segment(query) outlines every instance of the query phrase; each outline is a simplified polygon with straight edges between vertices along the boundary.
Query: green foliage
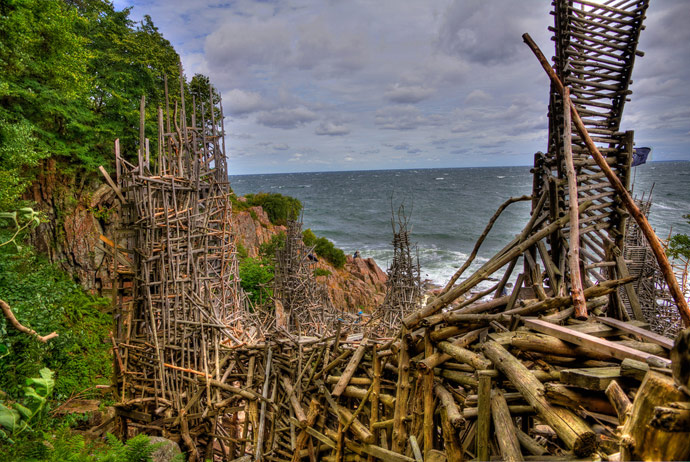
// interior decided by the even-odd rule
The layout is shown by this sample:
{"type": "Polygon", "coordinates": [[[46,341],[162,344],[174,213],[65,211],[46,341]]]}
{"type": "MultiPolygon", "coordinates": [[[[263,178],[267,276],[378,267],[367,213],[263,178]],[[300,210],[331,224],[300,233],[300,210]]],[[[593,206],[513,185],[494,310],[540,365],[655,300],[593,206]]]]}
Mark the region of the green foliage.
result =
{"type": "Polygon", "coordinates": [[[324,276],[330,276],[332,273],[330,271],[320,268],[316,268],[314,271],[314,275],[315,277],[324,276]]]}
{"type": "MultiPolygon", "coordinates": [[[[82,435],[70,433],[66,428],[56,432],[55,439],[42,442],[36,442],[32,445],[27,445],[21,450],[14,453],[18,460],[29,460],[51,462],[151,462],[153,453],[164,443],[152,443],[148,436],[140,434],[123,443],[111,434],[107,435],[105,442],[85,440],[82,435]],[[53,448],[48,452],[47,444],[53,448]]],[[[173,462],[184,462],[184,458],[181,454],[173,458],[173,462]]]]}
{"type": "Polygon", "coordinates": [[[0,403],[0,438],[7,438],[10,443],[13,443],[10,437],[18,434],[30,428],[30,424],[33,419],[42,412],[46,404],[47,400],[52,394],[55,383],[53,379],[53,373],[49,368],[44,368],[39,371],[40,377],[30,378],[26,380],[26,385],[24,389],[25,400],[23,405],[17,402],[7,405],[0,403]]]}
{"type": "MultiPolygon", "coordinates": [[[[683,234],[677,234],[670,238],[669,244],[668,254],[675,258],[683,258],[690,261],[690,236],[683,234]]],[[[690,223],[690,214],[687,214],[682,217],[690,223]]]]}
{"type": "Polygon", "coordinates": [[[13,244],[16,250],[19,252],[22,248],[19,243],[23,236],[23,233],[40,224],[42,220],[41,214],[29,207],[25,207],[13,212],[0,212],[0,229],[3,229],[0,233],[0,247],[10,244],[13,244]],[[8,236],[4,236],[6,230],[10,232],[8,236]]]}
{"type": "Polygon", "coordinates": [[[261,206],[267,214],[271,223],[275,225],[285,225],[288,220],[296,220],[300,215],[302,208],[301,202],[297,199],[289,196],[285,196],[278,193],[265,193],[261,192],[257,194],[249,194],[245,196],[248,206],[261,206]]]}
{"type": "Polygon", "coordinates": [[[316,245],[317,237],[310,228],[308,228],[302,232],[303,240],[305,246],[309,248],[314,246],[316,245]]]}
{"type": "Polygon", "coordinates": [[[264,259],[247,257],[240,262],[239,269],[239,273],[241,281],[241,286],[247,294],[249,298],[254,305],[261,304],[269,300],[272,295],[272,290],[270,283],[274,276],[274,267],[264,259]]]}
{"type": "Polygon", "coordinates": [[[272,236],[270,241],[264,243],[259,246],[259,253],[263,259],[271,262],[275,260],[277,250],[281,249],[285,246],[286,238],[286,234],[282,231],[272,236]]]}
{"type": "Polygon", "coordinates": [[[320,237],[316,239],[315,250],[316,254],[321,257],[324,258],[336,268],[342,268],[346,261],[346,256],[342,250],[334,246],[334,244],[325,237],[320,237]]]}
{"type": "Polygon", "coordinates": [[[324,237],[317,237],[310,228],[304,230],[302,234],[304,243],[306,247],[313,247],[316,254],[320,257],[324,258],[336,268],[342,268],[346,261],[346,257],[343,251],[335,246],[331,241],[324,237]]]}
{"type": "Polygon", "coordinates": [[[99,382],[109,382],[112,361],[107,344],[102,341],[106,338],[113,319],[106,311],[110,305],[108,300],[88,295],[67,275],[27,248],[18,253],[0,252],[0,297],[11,306],[19,322],[43,335],[55,331],[60,335],[46,343],[39,342],[33,337],[17,331],[2,317],[0,321],[0,343],[6,347],[8,354],[0,359],[0,388],[12,396],[20,396],[25,379],[36,376],[44,366],[56,372],[55,399],[62,400],[99,382]]]}
{"type": "MultiPolygon", "coordinates": [[[[6,0],[0,3],[0,98],[0,210],[7,210],[33,180],[42,160],[52,158],[56,160],[60,171],[84,174],[97,174],[97,166],[111,163],[113,139],[120,137],[122,154],[131,159],[136,157],[139,137],[139,105],[142,94],[146,99],[146,134],[151,140],[151,153],[157,153],[157,107],[164,107],[164,75],[168,78],[171,104],[180,99],[179,58],[171,44],[162,35],[147,15],[138,25],[129,18],[130,8],[119,11],[107,0],[56,1],[52,0],[6,0]]],[[[187,101],[192,101],[192,92],[199,99],[215,91],[206,77],[199,75],[193,79],[193,85],[182,85],[187,101]]],[[[210,104],[206,104],[205,115],[210,115],[210,104]]]]}

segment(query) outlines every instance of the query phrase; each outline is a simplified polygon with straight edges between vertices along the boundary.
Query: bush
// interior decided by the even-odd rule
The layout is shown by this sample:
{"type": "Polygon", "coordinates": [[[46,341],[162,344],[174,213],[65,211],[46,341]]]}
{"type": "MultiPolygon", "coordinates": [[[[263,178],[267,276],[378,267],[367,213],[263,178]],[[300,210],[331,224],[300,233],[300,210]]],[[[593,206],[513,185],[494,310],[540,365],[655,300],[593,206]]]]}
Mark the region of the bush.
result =
{"type": "Polygon", "coordinates": [[[240,262],[239,271],[241,282],[241,286],[247,294],[253,304],[260,304],[269,300],[272,295],[272,289],[269,284],[272,280],[274,276],[274,269],[271,264],[262,259],[248,257],[240,262]]]}
{"type": "Polygon", "coordinates": [[[13,255],[7,252],[0,253],[0,297],[10,305],[19,322],[43,335],[55,331],[60,335],[44,344],[32,337],[18,331],[8,324],[4,317],[0,317],[0,344],[7,348],[8,354],[0,359],[0,388],[12,396],[19,396],[27,379],[36,376],[44,366],[54,370],[56,383],[54,396],[58,400],[65,400],[75,393],[100,383],[108,383],[111,371],[112,360],[106,340],[113,321],[109,312],[110,304],[109,300],[88,295],[70,276],[27,249],[13,255]]]}
{"type": "Polygon", "coordinates": [[[273,235],[270,241],[264,243],[259,246],[259,253],[262,258],[270,262],[274,262],[276,255],[276,250],[281,249],[285,246],[286,239],[286,235],[284,232],[280,232],[280,233],[273,235]]]}
{"type": "Polygon", "coordinates": [[[248,206],[261,206],[267,214],[271,223],[275,225],[285,225],[288,220],[294,220],[298,219],[302,209],[302,204],[298,199],[288,196],[284,196],[278,193],[265,193],[261,192],[257,194],[249,194],[245,196],[248,206]]]}
{"type": "Polygon", "coordinates": [[[332,273],[330,271],[320,268],[316,268],[314,271],[314,275],[315,277],[324,276],[330,276],[332,273]]]}
{"type": "Polygon", "coordinates": [[[335,247],[333,243],[324,237],[320,237],[316,239],[315,250],[316,254],[321,257],[324,258],[336,268],[342,268],[346,261],[346,257],[344,253],[341,249],[335,247]]]}
{"type": "Polygon", "coordinates": [[[317,237],[313,232],[311,229],[307,229],[302,232],[303,240],[304,243],[307,248],[312,247],[316,245],[317,237]]]}
{"type": "MultiPolygon", "coordinates": [[[[683,258],[690,261],[690,236],[683,234],[677,234],[670,238],[669,244],[668,253],[671,257],[678,258],[683,258]]],[[[683,216],[690,224],[690,213],[683,216]]]]}

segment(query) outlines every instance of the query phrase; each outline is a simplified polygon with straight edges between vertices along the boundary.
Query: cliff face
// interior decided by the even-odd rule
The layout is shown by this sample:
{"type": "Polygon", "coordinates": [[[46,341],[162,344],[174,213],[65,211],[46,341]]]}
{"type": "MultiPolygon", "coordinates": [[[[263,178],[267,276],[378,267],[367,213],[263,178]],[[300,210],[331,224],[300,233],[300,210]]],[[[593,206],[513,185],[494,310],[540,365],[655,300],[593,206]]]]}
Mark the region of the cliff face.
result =
{"type": "MultiPolygon", "coordinates": [[[[104,251],[108,247],[100,239],[101,235],[112,238],[118,231],[117,199],[108,186],[94,182],[88,183],[69,175],[63,175],[55,169],[54,163],[48,161],[27,197],[37,203],[37,208],[45,213],[48,219],[33,233],[32,242],[36,249],[73,276],[85,289],[95,294],[109,295],[108,291],[111,287],[110,269],[111,264],[104,251]]],[[[318,268],[328,271],[331,275],[318,277],[317,281],[326,285],[333,304],[351,311],[370,311],[381,303],[385,295],[386,276],[372,259],[354,259],[348,256],[344,269],[335,269],[321,258],[318,268]]],[[[259,246],[267,241],[286,228],[272,225],[262,207],[253,207],[233,214],[233,225],[238,241],[242,243],[250,257],[258,256],[259,246]]]]}
{"type": "MultiPolygon", "coordinates": [[[[318,260],[317,267],[331,274],[317,277],[317,282],[327,285],[329,295],[334,306],[341,307],[354,312],[361,310],[365,312],[370,312],[382,303],[385,296],[387,276],[371,258],[366,259],[347,257],[347,261],[343,269],[336,269],[323,259],[318,260]]],[[[245,248],[250,257],[257,257],[260,244],[270,241],[273,235],[285,230],[284,226],[275,226],[271,224],[264,210],[260,207],[254,207],[234,214],[234,226],[239,240],[245,248]]]]}

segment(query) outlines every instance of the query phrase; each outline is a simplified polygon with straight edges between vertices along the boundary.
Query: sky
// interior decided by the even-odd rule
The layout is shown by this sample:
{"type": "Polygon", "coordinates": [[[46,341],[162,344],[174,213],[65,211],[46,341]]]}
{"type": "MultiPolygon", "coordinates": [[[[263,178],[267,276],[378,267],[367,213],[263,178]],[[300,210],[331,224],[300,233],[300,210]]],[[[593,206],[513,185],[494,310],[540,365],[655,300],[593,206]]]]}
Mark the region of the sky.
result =
{"type": "MultiPolygon", "coordinates": [[[[553,25],[550,0],[370,0],[219,1],[209,0],[114,0],[117,8],[132,7],[131,17],[137,21],[147,14],[180,54],[187,78],[197,73],[207,74],[223,96],[229,172],[235,174],[381,169],[531,165],[535,151],[546,151],[548,78],[520,36],[527,31],[549,59],[555,52],[548,27],[553,25]]],[[[631,101],[625,107],[621,130],[635,130],[636,146],[653,146],[653,160],[690,160],[690,26],[690,2],[683,0],[651,0],[638,49],[646,52],[634,65],[631,101]]]]}

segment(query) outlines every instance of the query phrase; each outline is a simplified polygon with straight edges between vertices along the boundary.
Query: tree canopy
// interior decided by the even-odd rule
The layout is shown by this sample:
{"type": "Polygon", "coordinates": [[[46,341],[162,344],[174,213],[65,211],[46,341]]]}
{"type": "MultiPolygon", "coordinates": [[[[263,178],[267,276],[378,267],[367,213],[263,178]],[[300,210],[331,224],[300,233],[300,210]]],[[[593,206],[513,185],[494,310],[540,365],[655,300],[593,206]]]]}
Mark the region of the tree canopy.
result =
{"type": "MultiPolygon", "coordinates": [[[[138,147],[139,104],[142,94],[147,98],[147,134],[152,143],[151,150],[155,154],[157,106],[165,108],[164,79],[167,75],[171,104],[180,95],[179,74],[179,56],[147,15],[139,24],[130,19],[130,9],[117,11],[111,2],[104,0],[4,0],[0,6],[0,210],[11,208],[31,181],[42,160],[53,157],[63,171],[89,174],[95,172],[99,165],[109,166],[113,161],[112,146],[115,138],[120,138],[122,155],[135,159],[138,147]]],[[[185,83],[185,97],[193,95],[207,99],[212,87],[205,76],[195,76],[192,86],[185,83]]]]}

